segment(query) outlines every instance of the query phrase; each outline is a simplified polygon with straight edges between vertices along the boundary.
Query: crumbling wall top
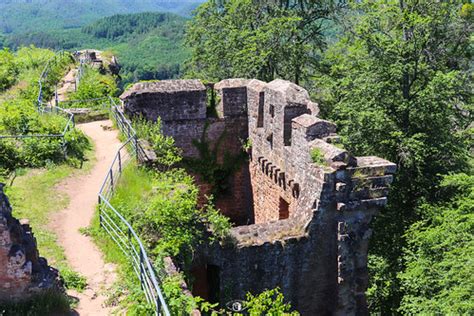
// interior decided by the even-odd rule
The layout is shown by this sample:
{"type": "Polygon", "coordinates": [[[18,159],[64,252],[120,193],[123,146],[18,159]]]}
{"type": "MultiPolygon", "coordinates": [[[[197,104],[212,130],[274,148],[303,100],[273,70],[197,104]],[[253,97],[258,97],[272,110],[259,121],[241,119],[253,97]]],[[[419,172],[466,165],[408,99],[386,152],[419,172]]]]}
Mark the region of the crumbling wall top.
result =
{"type": "Polygon", "coordinates": [[[166,80],[160,81],[140,82],[136,83],[130,88],[125,91],[120,97],[122,100],[132,95],[138,95],[152,93],[166,93],[171,94],[179,92],[206,91],[206,87],[204,85],[201,81],[196,79],[183,80],[166,80]]]}

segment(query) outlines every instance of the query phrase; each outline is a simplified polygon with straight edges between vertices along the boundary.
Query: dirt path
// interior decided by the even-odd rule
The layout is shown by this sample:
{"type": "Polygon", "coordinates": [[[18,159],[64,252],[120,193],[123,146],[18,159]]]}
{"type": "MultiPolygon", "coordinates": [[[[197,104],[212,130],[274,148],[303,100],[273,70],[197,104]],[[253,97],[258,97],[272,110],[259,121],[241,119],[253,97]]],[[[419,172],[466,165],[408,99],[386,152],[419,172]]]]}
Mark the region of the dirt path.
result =
{"type": "MultiPolygon", "coordinates": [[[[58,85],[58,89],[57,91],[58,95],[58,99],[61,103],[61,101],[66,101],[68,97],[68,93],[75,91],[76,79],[77,72],[77,68],[72,68],[61,81],[58,85]]],[[[54,104],[54,96],[52,101],[52,104],[54,104]]]]}
{"type": "Polygon", "coordinates": [[[78,229],[89,226],[95,212],[100,186],[120,145],[118,138],[118,131],[103,127],[112,127],[112,122],[108,120],[82,124],[77,126],[93,140],[96,152],[96,163],[89,174],[69,178],[60,183],[59,190],[68,194],[70,201],[68,208],[59,212],[53,221],[52,227],[58,235],[58,239],[65,252],[68,262],[73,269],[87,278],[88,285],[84,293],[71,292],[69,294],[79,299],[79,304],[75,311],[80,315],[108,315],[112,310],[103,306],[105,300],[104,291],[112,286],[115,279],[114,266],[109,264],[105,264],[101,253],[93,243],[90,238],[81,234],[78,229]]]}

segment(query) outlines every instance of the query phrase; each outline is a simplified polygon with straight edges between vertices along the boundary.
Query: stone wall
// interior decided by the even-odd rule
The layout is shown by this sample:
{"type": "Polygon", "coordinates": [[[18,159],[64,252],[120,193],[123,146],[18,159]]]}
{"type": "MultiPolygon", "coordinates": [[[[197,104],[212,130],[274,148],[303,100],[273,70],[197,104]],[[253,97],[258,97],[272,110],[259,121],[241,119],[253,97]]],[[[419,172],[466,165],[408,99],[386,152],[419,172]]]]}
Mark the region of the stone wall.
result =
{"type": "MultiPolygon", "coordinates": [[[[280,287],[285,296],[302,315],[345,315],[368,314],[364,294],[367,284],[367,259],[368,239],[371,233],[368,225],[373,216],[386,204],[389,185],[396,168],[394,164],[378,157],[355,157],[338,145],[335,124],[317,117],[319,109],[317,104],[311,101],[306,90],[288,81],[278,80],[266,83],[257,80],[227,79],[214,85],[218,102],[216,106],[217,118],[205,118],[182,120],[177,117],[188,117],[184,106],[182,116],[178,114],[182,95],[174,103],[171,97],[167,106],[175,115],[170,120],[168,112],[162,115],[164,133],[175,137],[177,145],[183,148],[186,155],[193,156],[192,138],[199,138],[206,125],[206,134],[211,143],[217,142],[221,131],[232,125],[231,131],[224,141],[225,149],[235,153],[240,150],[242,137],[247,137],[252,144],[247,169],[234,174],[232,194],[218,207],[238,224],[250,224],[236,227],[230,231],[235,243],[203,249],[196,255],[194,265],[198,281],[196,286],[223,304],[235,299],[244,299],[247,292],[258,293],[267,288],[280,287]],[[313,162],[312,153],[318,158],[313,162]]],[[[148,92],[151,96],[145,101],[128,92],[123,95],[125,109],[132,113],[154,113],[149,119],[154,120],[163,107],[161,101],[151,102],[163,97],[162,87],[148,92]]],[[[198,179],[203,192],[209,189],[198,179]]],[[[200,114],[207,103],[202,99],[200,114]]],[[[194,99],[194,91],[189,91],[189,98],[194,99]]],[[[168,82],[163,87],[176,85],[168,82]]],[[[131,89],[140,91],[140,85],[131,89]]],[[[204,87],[200,91],[204,96],[204,87]]]]}
{"type": "Polygon", "coordinates": [[[7,197],[3,192],[3,184],[0,184],[0,301],[9,302],[19,301],[27,299],[33,295],[47,289],[62,290],[57,271],[48,266],[46,259],[40,257],[36,245],[36,241],[29,225],[24,221],[22,223],[13,217],[11,213],[12,209],[7,197]]]}
{"type": "MultiPolygon", "coordinates": [[[[242,154],[242,142],[248,138],[248,123],[246,113],[246,104],[239,108],[241,102],[240,95],[236,95],[231,92],[221,92],[226,89],[216,85],[219,102],[217,106],[217,116],[207,114],[207,89],[199,80],[170,80],[166,81],[138,83],[122,94],[121,98],[124,102],[124,109],[127,114],[137,117],[143,117],[152,121],[161,120],[163,133],[174,138],[176,146],[181,148],[184,158],[201,159],[196,142],[206,143],[209,149],[217,152],[217,160],[218,164],[224,164],[226,157],[234,157],[242,154]],[[226,99],[229,104],[224,107],[222,100],[226,99]]],[[[248,165],[242,164],[230,178],[227,184],[228,188],[215,201],[216,206],[237,225],[252,223],[252,193],[249,185],[250,178],[248,165]]],[[[213,188],[195,173],[195,179],[200,188],[200,205],[204,204],[208,200],[204,197],[212,193],[213,188]]]]}

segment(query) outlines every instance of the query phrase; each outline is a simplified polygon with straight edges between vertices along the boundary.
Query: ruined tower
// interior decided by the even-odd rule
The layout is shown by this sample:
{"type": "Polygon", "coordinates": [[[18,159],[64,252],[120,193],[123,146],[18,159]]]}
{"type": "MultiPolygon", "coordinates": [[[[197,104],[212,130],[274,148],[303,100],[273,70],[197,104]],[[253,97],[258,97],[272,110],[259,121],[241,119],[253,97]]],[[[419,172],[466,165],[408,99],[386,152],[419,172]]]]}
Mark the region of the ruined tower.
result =
{"type": "MultiPolygon", "coordinates": [[[[199,154],[192,141],[204,138],[211,144],[226,144],[219,151],[222,160],[225,153],[236,154],[242,151],[242,140],[249,142],[248,159],[229,180],[229,191],[215,202],[217,207],[234,222],[235,227],[230,231],[235,243],[202,249],[194,261],[194,293],[212,301],[218,301],[223,304],[234,299],[244,299],[247,292],[257,293],[269,288],[280,287],[286,298],[303,315],[344,315],[367,314],[365,295],[368,280],[367,269],[368,240],[371,234],[369,222],[387,202],[388,187],[396,170],[395,164],[377,157],[355,157],[340,146],[335,124],[318,117],[319,109],[317,104],[311,101],[306,90],[288,81],[277,80],[267,83],[258,80],[228,79],[206,88],[199,80],[175,80],[136,84],[122,95],[125,110],[128,114],[144,116],[151,121],[161,117],[164,134],[174,137],[177,146],[182,148],[185,157],[195,157],[199,154]],[[216,104],[209,104],[208,94],[212,96],[216,104]]],[[[208,186],[197,177],[202,192],[208,190],[208,186]]]]}

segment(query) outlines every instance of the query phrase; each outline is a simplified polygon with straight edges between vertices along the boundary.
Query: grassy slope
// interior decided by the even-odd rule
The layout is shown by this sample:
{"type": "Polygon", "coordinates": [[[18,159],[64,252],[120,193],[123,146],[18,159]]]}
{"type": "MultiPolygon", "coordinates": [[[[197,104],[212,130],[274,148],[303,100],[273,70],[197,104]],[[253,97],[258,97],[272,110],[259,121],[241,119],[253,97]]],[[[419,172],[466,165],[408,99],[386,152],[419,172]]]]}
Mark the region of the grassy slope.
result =
{"type": "Polygon", "coordinates": [[[94,163],[95,158],[92,151],[90,151],[82,169],[77,169],[68,165],[55,165],[45,169],[25,169],[14,181],[12,186],[7,187],[6,194],[8,195],[13,208],[13,215],[19,219],[24,218],[28,219],[37,240],[38,248],[41,256],[45,257],[52,266],[59,269],[69,287],[81,290],[84,286],[83,281],[68,267],[63,248],[58,244],[57,237],[49,226],[51,218],[54,214],[67,206],[69,201],[67,196],[59,191],[56,187],[61,181],[70,176],[75,176],[89,172],[94,163]]]}

